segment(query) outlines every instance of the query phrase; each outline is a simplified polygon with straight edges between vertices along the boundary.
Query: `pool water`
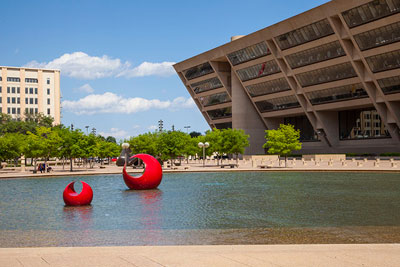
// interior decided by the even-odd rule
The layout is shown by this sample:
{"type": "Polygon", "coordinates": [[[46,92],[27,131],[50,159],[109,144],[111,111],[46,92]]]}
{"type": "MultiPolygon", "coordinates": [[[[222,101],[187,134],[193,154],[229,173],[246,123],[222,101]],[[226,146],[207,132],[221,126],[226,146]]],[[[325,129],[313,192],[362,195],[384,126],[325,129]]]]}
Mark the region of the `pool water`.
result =
{"type": "MultiPolygon", "coordinates": [[[[189,173],[165,174],[158,190],[139,191],[127,190],[121,175],[108,175],[18,179],[0,179],[0,247],[40,246],[161,245],[186,244],[252,244],[275,243],[307,243],[400,242],[400,175],[393,173],[341,173],[327,172],[321,173],[287,172],[227,172],[221,173],[189,173]],[[63,189],[73,180],[82,180],[90,184],[94,192],[93,205],[80,207],[65,207],[62,197],[63,189]]],[[[80,183],[76,183],[76,188],[80,191],[80,183]]]]}

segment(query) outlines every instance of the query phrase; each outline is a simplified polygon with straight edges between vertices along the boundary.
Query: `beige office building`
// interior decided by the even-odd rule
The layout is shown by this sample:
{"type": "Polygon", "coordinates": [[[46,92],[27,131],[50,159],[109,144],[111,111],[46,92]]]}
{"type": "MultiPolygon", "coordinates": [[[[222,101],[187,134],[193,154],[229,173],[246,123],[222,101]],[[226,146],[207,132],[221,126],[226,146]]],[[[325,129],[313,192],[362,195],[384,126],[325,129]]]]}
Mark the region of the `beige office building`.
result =
{"type": "Polygon", "coordinates": [[[366,153],[400,152],[400,0],[334,0],[311,10],[248,35],[232,37],[231,42],[176,64],[175,69],[211,128],[240,128],[250,135],[250,145],[245,154],[264,154],[262,146],[265,142],[265,129],[276,129],[282,123],[289,123],[300,129],[303,146],[301,153],[343,153],[347,152],[366,153]]]}
{"type": "Polygon", "coordinates": [[[23,119],[25,114],[34,114],[41,113],[47,116],[54,117],[54,124],[60,124],[60,70],[38,69],[30,68],[8,67],[2,66],[0,76],[0,109],[2,113],[11,115],[13,119],[23,119]]]}

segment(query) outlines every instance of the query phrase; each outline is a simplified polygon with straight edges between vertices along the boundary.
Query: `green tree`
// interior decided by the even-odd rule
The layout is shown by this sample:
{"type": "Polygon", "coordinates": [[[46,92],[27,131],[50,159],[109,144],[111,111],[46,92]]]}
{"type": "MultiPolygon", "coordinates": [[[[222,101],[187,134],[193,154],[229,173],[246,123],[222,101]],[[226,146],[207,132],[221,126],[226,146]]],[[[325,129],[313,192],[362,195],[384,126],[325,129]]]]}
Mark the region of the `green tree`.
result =
{"type": "Polygon", "coordinates": [[[205,136],[204,141],[210,143],[210,147],[205,151],[209,153],[214,152],[217,154],[217,165],[219,165],[219,160],[222,155],[226,152],[224,146],[224,142],[221,130],[219,129],[214,128],[213,131],[207,131],[205,136]]]}
{"type": "Polygon", "coordinates": [[[158,149],[157,143],[158,141],[159,133],[154,132],[154,133],[149,132],[135,137],[131,137],[128,141],[129,142],[132,153],[137,154],[142,153],[151,155],[155,157],[159,155],[161,153],[158,149]]]}
{"type": "Polygon", "coordinates": [[[193,131],[188,134],[193,138],[203,135],[199,132],[193,131]]]}
{"type": "Polygon", "coordinates": [[[2,136],[0,136],[0,162],[3,161],[12,159],[17,160],[22,154],[24,145],[26,140],[22,134],[16,133],[7,133],[2,136]]]}
{"type": "Polygon", "coordinates": [[[80,147],[80,143],[79,140],[83,138],[83,134],[81,130],[77,129],[77,130],[70,131],[72,130],[70,128],[61,127],[59,130],[60,137],[62,138],[62,143],[59,150],[59,155],[70,160],[70,170],[72,173],[73,169],[73,159],[76,158],[80,157],[84,154],[84,150],[80,147]]]}
{"type": "Polygon", "coordinates": [[[300,150],[302,146],[302,142],[299,142],[300,134],[300,130],[295,130],[294,126],[289,124],[287,125],[281,123],[279,128],[275,130],[266,130],[265,139],[266,137],[266,142],[263,146],[264,148],[268,148],[268,153],[273,154],[277,154],[285,157],[285,168],[287,165],[287,155],[291,153],[292,151],[296,150],[300,150]]]}
{"type": "Polygon", "coordinates": [[[121,149],[119,145],[113,142],[109,142],[101,140],[97,143],[98,149],[97,147],[98,155],[99,157],[104,158],[108,158],[108,161],[110,157],[115,157],[119,156],[121,149]]]}
{"type": "Polygon", "coordinates": [[[111,142],[116,144],[117,143],[116,138],[112,136],[108,136],[105,140],[108,142],[111,142]]]}
{"type": "Polygon", "coordinates": [[[161,160],[165,160],[169,159],[173,160],[177,158],[176,157],[184,155],[185,151],[186,144],[190,139],[189,135],[180,131],[169,131],[160,133],[157,142],[157,149],[160,153],[161,160]]]}
{"type": "Polygon", "coordinates": [[[227,129],[223,129],[221,132],[223,143],[223,147],[222,151],[225,153],[231,154],[235,154],[236,155],[236,159],[238,162],[238,154],[243,154],[244,152],[245,147],[249,146],[249,140],[248,142],[249,135],[245,134],[244,130],[240,129],[233,129],[229,128],[227,129]]]}

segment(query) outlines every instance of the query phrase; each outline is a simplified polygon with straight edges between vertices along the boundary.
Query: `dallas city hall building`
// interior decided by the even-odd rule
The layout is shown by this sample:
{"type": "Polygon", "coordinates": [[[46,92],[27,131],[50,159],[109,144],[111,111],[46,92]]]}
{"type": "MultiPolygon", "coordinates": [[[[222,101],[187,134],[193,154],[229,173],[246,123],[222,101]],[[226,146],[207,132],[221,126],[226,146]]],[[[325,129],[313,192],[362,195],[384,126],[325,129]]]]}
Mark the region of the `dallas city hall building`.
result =
{"type": "Polygon", "coordinates": [[[230,128],[243,129],[250,137],[250,145],[244,154],[264,154],[262,146],[265,142],[265,129],[277,129],[281,123],[291,124],[301,131],[302,153],[373,153],[400,152],[400,0],[335,0],[281,22],[248,35],[232,37],[232,41],[226,44],[178,63],[173,66],[211,128],[230,128]]]}

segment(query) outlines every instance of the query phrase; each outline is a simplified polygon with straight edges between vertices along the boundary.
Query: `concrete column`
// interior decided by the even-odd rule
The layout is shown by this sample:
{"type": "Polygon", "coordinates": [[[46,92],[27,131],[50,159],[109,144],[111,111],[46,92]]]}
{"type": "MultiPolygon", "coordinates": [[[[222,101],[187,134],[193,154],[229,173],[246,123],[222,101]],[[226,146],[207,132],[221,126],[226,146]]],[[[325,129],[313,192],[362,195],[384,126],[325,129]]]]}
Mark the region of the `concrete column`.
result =
{"type": "Polygon", "coordinates": [[[250,135],[249,141],[250,145],[246,148],[244,153],[245,155],[264,154],[263,144],[265,143],[265,132],[266,128],[263,122],[249,98],[236,75],[232,69],[231,77],[232,81],[231,85],[232,91],[232,127],[235,129],[243,129],[246,134],[250,135]]]}

